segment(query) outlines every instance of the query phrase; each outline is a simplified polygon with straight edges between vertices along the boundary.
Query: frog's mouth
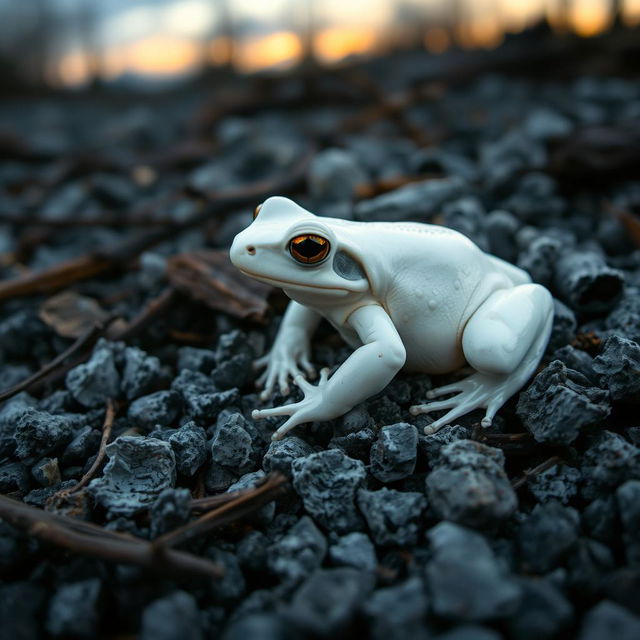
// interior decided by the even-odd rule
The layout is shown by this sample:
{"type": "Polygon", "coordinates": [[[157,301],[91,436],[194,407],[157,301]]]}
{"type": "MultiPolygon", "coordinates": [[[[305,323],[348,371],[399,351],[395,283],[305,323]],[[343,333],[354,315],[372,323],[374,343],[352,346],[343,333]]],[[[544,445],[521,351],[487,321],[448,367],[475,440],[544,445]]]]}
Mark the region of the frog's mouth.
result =
{"type": "Polygon", "coordinates": [[[284,289],[299,288],[307,291],[311,290],[311,291],[320,289],[330,292],[339,292],[346,295],[352,291],[344,287],[333,287],[314,284],[306,284],[298,282],[264,276],[264,275],[251,272],[243,268],[237,267],[243,274],[247,276],[269,284],[273,284],[284,289]]]}

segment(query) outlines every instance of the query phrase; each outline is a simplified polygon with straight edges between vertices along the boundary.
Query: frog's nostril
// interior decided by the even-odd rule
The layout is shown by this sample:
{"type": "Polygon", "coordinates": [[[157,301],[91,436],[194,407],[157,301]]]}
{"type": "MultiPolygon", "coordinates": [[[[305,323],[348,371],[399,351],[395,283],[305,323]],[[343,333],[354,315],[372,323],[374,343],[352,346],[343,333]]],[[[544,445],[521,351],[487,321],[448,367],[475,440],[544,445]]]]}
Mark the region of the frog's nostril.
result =
{"type": "Polygon", "coordinates": [[[255,255],[256,251],[255,247],[251,246],[247,246],[246,251],[251,255],[255,255]]]}

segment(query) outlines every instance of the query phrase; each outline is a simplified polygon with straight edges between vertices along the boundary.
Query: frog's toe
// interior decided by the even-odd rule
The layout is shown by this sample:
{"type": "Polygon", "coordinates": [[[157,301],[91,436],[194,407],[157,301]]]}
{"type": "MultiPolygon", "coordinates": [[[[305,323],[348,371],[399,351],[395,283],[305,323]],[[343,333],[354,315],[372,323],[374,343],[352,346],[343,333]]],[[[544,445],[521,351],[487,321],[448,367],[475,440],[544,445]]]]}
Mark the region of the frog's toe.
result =
{"type": "Polygon", "coordinates": [[[430,399],[434,398],[451,393],[457,393],[463,391],[464,389],[463,381],[459,381],[459,382],[446,385],[429,390],[426,393],[426,397],[430,399]]]}

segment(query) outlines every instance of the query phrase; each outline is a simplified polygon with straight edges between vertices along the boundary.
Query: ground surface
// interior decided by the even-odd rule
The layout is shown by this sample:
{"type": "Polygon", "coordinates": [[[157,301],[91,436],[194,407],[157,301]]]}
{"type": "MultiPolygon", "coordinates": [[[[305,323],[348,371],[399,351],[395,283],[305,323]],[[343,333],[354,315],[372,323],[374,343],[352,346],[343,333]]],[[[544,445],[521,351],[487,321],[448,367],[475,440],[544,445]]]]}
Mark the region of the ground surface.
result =
{"type": "MultiPolygon", "coordinates": [[[[0,528],[0,621],[8,638],[134,636],[149,639],[348,637],[440,638],[449,640],[578,638],[588,640],[640,638],[640,294],[637,160],[640,83],[616,78],[579,77],[548,82],[486,73],[454,89],[441,82],[419,84],[414,64],[410,91],[398,73],[393,101],[363,72],[242,87],[208,100],[201,93],[132,101],[102,97],[13,101],[2,106],[4,161],[0,167],[0,389],[11,389],[79,340],[70,357],[0,405],[0,493],[38,508],[98,524],[87,557],[69,537],[67,521],[55,542],[3,501],[0,528]],[[225,262],[224,251],[261,197],[286,192],[317,213],[360,219],[417,220],[448,225],[468,235],[483,248],[524,268],[557,298],[553,335],[538,376],[502,409],[489,432],[479,429],[475,413],[429,437],[421,434],[429,418],[413,418],[407,410],[433,385],[429,377],[400,375],[387,389],[337,421],[299,427],[281,442],[269,443],[279,420],[252,422],[249,412],[259,404],[250,364],[272,341],[284,303],[277,293],[245,283],[225,262]],[[223,578],[174,577],[160,561],[136,558],[160,571],[95,558],[107,546],[105,529],[154,540],[188,521],[200,498],[254,486],[275,471],[292,480],[285,491],[238,522],[196,535],[178,547],[224,568],[223,578]],[[102,438],[110,444],[92,471],[102,438]]],[[[314,344],[313,362],[333,368],[349,353],[329,327],[322,327],[314,344]]]]}

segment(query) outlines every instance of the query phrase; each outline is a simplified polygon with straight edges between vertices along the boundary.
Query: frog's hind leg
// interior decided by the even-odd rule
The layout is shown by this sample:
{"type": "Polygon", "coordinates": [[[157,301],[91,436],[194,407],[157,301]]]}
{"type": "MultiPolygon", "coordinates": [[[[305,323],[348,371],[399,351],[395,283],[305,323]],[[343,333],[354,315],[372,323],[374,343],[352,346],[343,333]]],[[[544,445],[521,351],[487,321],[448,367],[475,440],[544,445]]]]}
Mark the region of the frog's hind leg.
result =
{"type": "Polygon", "coordinates": [[[462,340],[462,346],[467,362],[478,372],[465,379],[430,391],[426,396],[430,399],[447,394],[456,393],[452,397],[411,407],[410,411],[414,415],[449,409],[447,413],[425,428],[425,433],[433,433],[443,426],[473,410],[481,407],[487,409],[481,425],[489,427],[496,413],[509,398],[521,388],[535,370],[545,350],[551,330],[553,318],[553,305],[551,296],[545,288],[536,284],[525,284],[509,289],[496,291],[477,309],[464,328],[462,340]]]}

